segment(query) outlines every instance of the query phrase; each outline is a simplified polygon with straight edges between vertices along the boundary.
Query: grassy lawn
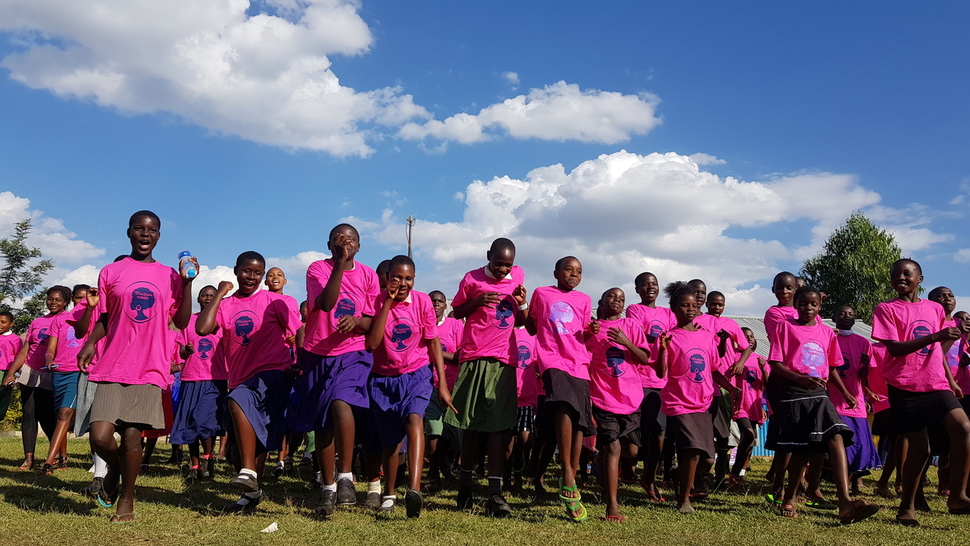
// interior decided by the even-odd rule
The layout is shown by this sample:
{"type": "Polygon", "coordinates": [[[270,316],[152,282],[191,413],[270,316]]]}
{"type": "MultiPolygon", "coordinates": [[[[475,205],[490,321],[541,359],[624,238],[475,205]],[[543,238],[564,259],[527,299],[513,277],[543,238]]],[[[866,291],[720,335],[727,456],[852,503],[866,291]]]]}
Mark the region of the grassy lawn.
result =
{"type": "MultiPolygon", "coordinates": [[[[659,544],[965,544],[970,517],[946,515],[944,498],[929,495],[934,513],[920,515],[921,529],[910,529],[891,524],[895,511],[888,500],[870,499],[885,506],[872,520],[849,526],[840,526],[834,513],[800,507],[800,518],[793,520],[779,518],[763,499],[765,462],[758,462],[749,477],[753,485],[748,495],[717,493],[707,502],[696,504],[698,514],[686,517],[676,513],[673,503],[647,504],[637,487],[624,486],[621,491],[627,523],[602,523],[604,505],[589,504],[590,519],[578,525],[567,521],[555,497],[535,499],[530,492],[509,498],[513,516],[502,520],[485,518],[483,505],[468,513],[455,510],[454,489],[427,498],[427,507],[418,520],[406,520],[403,505],[387,518],[362,508],[340,509],[328,522],[315,518],[310,509],[316,505],[317,492],[308,490],[300,476],[265,479],[268,498],[252,516],[220,516],[221,507],[239,497],[228,490],[229,468],[221,468],[215,481],[184,487],[177,467],[157,464],[137,481],[136,523],[112,526],[107,519],[113,513],[79,493],[90,481],[86,439],[70,440],[71,468],[49,476],[15,470],[23,459],[20,439],[0,437],[0,513],[6,544],[91,544],[248,544],[252,543],[295,544],[335,543],[342,544],[546,544],[569,543],[659,544]],[[267,535],[259,531],[276,521],[280,530],[267,535]]],[[[170,453],[167,445],[159,445],[154,460],[165,460],[170,453]]],[[[38,452],[46,452],[46,441],[38,441],[38,452]]],[[[308,477],[309,466],[300,470],[308,477]]]]}

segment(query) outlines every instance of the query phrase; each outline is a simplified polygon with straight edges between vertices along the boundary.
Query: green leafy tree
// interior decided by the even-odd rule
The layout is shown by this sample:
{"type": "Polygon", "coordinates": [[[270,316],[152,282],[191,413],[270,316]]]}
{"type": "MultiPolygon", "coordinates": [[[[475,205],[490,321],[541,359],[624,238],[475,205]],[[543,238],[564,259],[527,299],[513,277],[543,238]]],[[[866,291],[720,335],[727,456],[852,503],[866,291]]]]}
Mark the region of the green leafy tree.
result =
{"type": "Polygon", "coordinates": [[[44,312],[45,295],[40,291],[43,276],[53,268],[52,260],[41,259],[43,254],[39,248],[27,246],[26,239],[32,227],[30,218],[17,222],[13,236],[7,239],[0,239],[0,256],[4,258],[3,266],[0,270],[0,310],[12,311],[16,317],[14,331],[22,334],[32,320],[44,312]],[[22,307],[13,309],[12,304],[23,300],[22,307]]]}
{"type": "Polygon", "coordinates": [[[876,226],[858,210],[848,218],[845,223],[834,231],[819,254],[805,262],[800,273],[807,283],[821,290],[827,297],[822,304],[822,315],[826,318],[831,318],[840,306],[848,305],[854,308],[857,318],[871,324],[872,313],[877,304],[891,299],[896,296],[889,284],[889,271],[892,264],[901,257],[901,252],[892,234],[876,226]]]}

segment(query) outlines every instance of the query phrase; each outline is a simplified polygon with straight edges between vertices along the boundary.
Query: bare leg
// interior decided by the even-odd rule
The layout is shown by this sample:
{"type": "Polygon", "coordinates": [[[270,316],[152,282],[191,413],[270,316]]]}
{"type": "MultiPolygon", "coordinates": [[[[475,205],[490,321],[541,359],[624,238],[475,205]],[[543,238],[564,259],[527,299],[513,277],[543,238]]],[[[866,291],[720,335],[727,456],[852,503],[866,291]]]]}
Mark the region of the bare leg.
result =
{"type": "Polygon", "coordinates": [[[410,490],[420,490],[424,456],[424,426],[422,416],[417,414],[408,415],[405,427],[408,439],[408,448],[407,457],[409,473],[408,472],[410,490]]]}
{"type": "Polygon", "coordinates": [[[601,449],[601,480],[602,489],[606,506],[606,513],[607,517],[620,515],[619,505],[617,496],[619,473],[619,466],[621,446],[619,440],[614,440],[601,449]]]}
{"type": "Polygon", "coordinates": [[[241,408],[234,400],[230,399],[228,404],[233,424],[233,428],[239,453],[239,463],[242,468],[257,471],[256,450],[257,439],[252,425],[241,408]]]}
{"type": "Polygon", "coordinates": [[[801,485],[804,475],[809,456],[807,454],[795,453],[789,453],[787,467],[788,477],[788,481],[782,499],[782,514],[793,517],[795,513],[793,508],[794,500],[801,485]]]}
{"type": "Polygon", "coordinates": [[[694,449],[687,449],[678,452],[679,488],[677,498],[678,509],[680,513],[686,514],[695,513],[690,502],[690,493],[695,480],[699,462],[701,458],[701,452],[694,449]]]}
{"type": "Polygon", "coordinates": [[[943,423],[945,429],[950,437],[950,494],[946,506],[952,511],[963,512],[970,509],[970,488],[968,488],[968,478],[970,478],[970,420],[962,409],[955,409],[945,416],[943,423]]]}
{"type": "MultiPolygon", "coordinates": [[[[348,473],[352,471],[355,435],[355,420],[352,407],[342,400],[336,400],[331,403],[329,411],[333,422],[333,443],[335,450],[336,461],[339,466],[339,473],[348,473]]],[[[335,483],[326,480],[327,470],[322,468],[325,483],[335,483]]],[[[384,469],[388,472],[393,472],[393,469],[384,469]]]]}
{"type": "MultiPolygon", "coordinates": [[[[140,468],[142,460],[142,453],[140,443],[142,430],[129,426],[119,430],[121,441],[116,460],[119,464],[120,475],[121,479],[119,496],[115,505],[117,514],[112,518],[112,522],[125,522],[134,520],[134,504],[135,484],[140,468]]],[[[111,470],[109,466],[109,475],[111,470]]]]}
{"type": "Polygon", "coordinates": [[[57,409],[57,417],[56,424],[52,438],[50,440],[49,452],[45,463],[53,465],[57,457],[62,456],[61,453],[66,451],[67,435],[69,429],[73,427],[74,415],[74,410],[69,407],[63,407],[57,409]]]}
{"type": "Polygon", "coordinates": [[[897,520],[916,520],[915,505],[918,487],[925,464],[929,456],[928,438],[925,429],[921,431],[903,435],[908,444],[905,454],[905,459],[902,464],[902,491],[900,497],[900,503],[897,513],[897,520]]]}

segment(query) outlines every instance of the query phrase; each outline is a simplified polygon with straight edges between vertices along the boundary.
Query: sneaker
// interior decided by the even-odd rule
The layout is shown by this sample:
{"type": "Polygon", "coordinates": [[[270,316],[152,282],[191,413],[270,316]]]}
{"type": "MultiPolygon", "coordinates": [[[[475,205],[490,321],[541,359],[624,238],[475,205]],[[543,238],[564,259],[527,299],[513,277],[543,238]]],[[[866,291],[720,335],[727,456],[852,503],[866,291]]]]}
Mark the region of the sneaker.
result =
{"type": "Polygon", "coordinates": [[[293,457],[288,455],[285,458],[283,462],[283,469],[286,474],[291,473],[293,468],[293,457]]]}
{"type": "Polygon", "coordinates": [[[316,513],[322,516],[327,517],[331,516],[335,510],[335,502],[336,492],[334,491],[324,489],[321,496],[320,505],[315,510],[316,513]]]}
{"type": "Polygon", "coordinates": [[[97,499],[98,494],[102,491],[104,477],[94,477],[91,483],[85,488],[84,493],[93,499],[97,499]]]}
{"type": "Polygon", "coordinates": [[[195,468],[191,468],[188,473],[184,479],[184,485],[192,485],[199,481],[199,470],[195,468]]]}
{"type": "Polygon", "coordinates": [[[348,505],[352,505],[356,504],[356,494],[353,482],[349,479],[344,478],[337,480],[336,504],[341,506],[348,505]]]}
{"type": "Polygon", "coordinates": [[[381,505],[381,493],[376,491],[372,491],[367,493],[366,498],[364,504],[365,507],[370,509],[375,510],[379,509],[381,505]]]}
{"type": "Polygon", "coordinates": [[[272,473],[275,478],[281,478],[284,474],[284,464],[282,461],[278,461],[272,473]]]}
{"type": "Polygon", "coordinates": [[[461,510],[467,510],[471,509],[474,503],[472,491],[471,487],[460,487],[456,497],[458,509],[461,510]]]}
{"type": "Polygon", "coordinates": [[[423,506],[423,497],[419,490],[412,490],[414,489],[408,491],[405,497],[406,514],[408,518],[415,518],[419,517],[423,506]]]}
{"type": "Polygon", "coordinates": [[[240,490],[244,492],[254,492],[260,489],[256,478],[248,474],[240,473],[229,482],[229,486],[234,489],[240,490]]]}
{"type": "Polygon", "coordinates": [[[259,495],[254,498],[244,494],[235,502],[227,505],[223,510],[224,513],[231,514],[248,514],[253,512],[260,503],[263,497],[262,491],[259,491],[259,495]]]}
{"type": "Polygon", "coordinates": [[[503,518],[509,515],[511,511],[509,506],[505,499],[502,495],[494,494],[488,500],[486,506],[486,513],[491,516],[499,518],[503,518]]]}

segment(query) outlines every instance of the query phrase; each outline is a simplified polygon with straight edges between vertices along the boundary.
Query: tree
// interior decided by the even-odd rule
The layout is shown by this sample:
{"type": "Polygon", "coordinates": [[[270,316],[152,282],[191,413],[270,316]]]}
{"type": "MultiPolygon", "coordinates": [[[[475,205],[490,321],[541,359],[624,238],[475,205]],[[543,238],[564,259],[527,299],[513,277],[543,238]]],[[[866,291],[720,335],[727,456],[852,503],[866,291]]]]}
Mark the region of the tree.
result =
{"type": "Polygon", "coordinates": [[[43,312],[45,299],[44,294],[39,292],[44,275],[54,267],[52,261],[43,259],[41,249],[34,247],[28,247],[25,241],[32,227],[32,221],[28,218],[17,223],[12,237],[8,239],[0,239],[0,253],[5,261],[0,273],[0,309],[14,312],[16,319],[14,331],[18,333],[24,332],[31,321],[43,312]],[[22,302],[20,308],[11,307],[15,302],[22,302]]]}
{"type": "Polygon", "coordinates": [[[838,228],[829,237],[820,253],[804,263],[800,274],[807,282],[827,295],[822,305],[822,316],[830,319],[841,305],[850,305],[854,310],[857,318],[870,324],[874,308],[877,304],[894,298],[895,294],[889,283],[889,272],[893,263],[901,257],[901,252],[892,234],[876,226],[860,212],[856,211],[838,228]]]}

